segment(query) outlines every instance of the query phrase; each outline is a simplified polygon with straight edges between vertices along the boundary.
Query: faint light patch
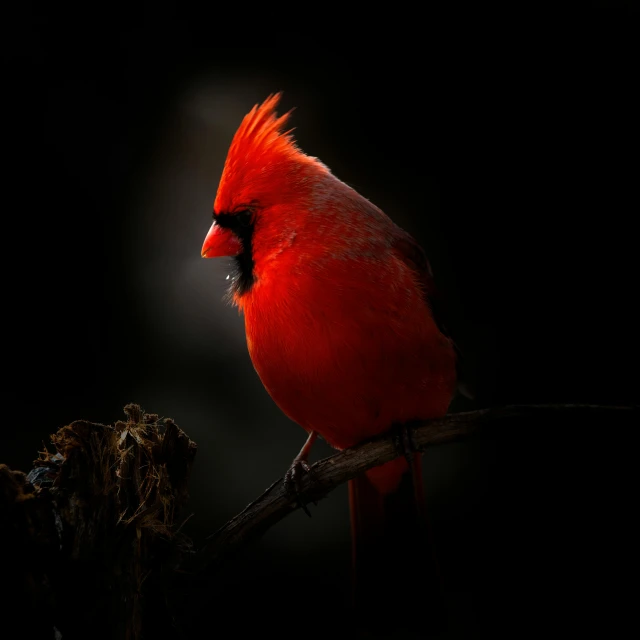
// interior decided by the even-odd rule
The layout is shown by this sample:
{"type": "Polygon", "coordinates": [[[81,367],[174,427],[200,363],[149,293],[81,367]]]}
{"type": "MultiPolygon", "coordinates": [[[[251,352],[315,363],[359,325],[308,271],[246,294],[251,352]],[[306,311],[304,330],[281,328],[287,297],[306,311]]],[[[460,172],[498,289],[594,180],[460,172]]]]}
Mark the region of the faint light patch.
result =
{"type": "Polygon", "coordinates": [[[211,222],[212,207],[229,145],[236,130],[246,112],[273,90],[250,78],[229,83],[215,78],[202,78],[195,81],[166,120],[167,125],[157,143],[154,158],[136,195],[129,228],[129,258],[134,274],[135,297],[138,302],[137,312],[151,339],[162,341],[162,347],[188,351],[198,350],[202,357],[246,348],[243,323],[236,310],[222,300],[229,283],[230,261],[225,259],[202,259],[199,253],[211,222]]]}

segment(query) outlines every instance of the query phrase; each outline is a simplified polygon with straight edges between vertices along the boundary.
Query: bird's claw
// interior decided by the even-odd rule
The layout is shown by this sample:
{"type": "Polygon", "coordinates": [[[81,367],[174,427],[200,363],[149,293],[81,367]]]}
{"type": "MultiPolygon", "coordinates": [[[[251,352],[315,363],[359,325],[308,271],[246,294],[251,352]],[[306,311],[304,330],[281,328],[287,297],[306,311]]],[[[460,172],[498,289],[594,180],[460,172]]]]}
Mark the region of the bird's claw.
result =
{"type": "Polygon", "coordinates": [[[413,454],[417,452],[417,448],[410,425],[404,423],[397,426],[394,431],[394,443],[398,454],[404,455],[411,469],[413,462],[413,454]]]}
{"type": "Polygon", "coordinates": [[[299,505],[310,518],[311,514],[301,496],[302,494],[301,481],[304,474],[310,473],[310,466],[306,460],[302,458],[296,457],[293,461],[284,478],[284,486],[286,491],[294,491],[299,505]]]}

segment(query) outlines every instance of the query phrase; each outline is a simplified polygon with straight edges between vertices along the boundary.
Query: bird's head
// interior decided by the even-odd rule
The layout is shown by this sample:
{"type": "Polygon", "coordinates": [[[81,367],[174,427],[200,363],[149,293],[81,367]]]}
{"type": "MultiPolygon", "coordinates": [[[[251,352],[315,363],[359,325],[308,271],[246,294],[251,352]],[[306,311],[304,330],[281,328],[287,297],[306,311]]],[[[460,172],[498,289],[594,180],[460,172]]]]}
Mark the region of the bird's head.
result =
{"type": "Polygon", "coordinates": [[[228,152],[213,208],[213,223],[205,239],[201,254],[206,258],[229,256],[235,257],[239,272],[235,280],[235,294],[242,294],[254,283],[254,261],[260,252],[264,260],[281,250],[291,236],[313,194],[315,184],[330,174],[329,169],[318,160],[303,153],[296,144],[291,131],[284,129],[291,112],[279,116],[274,112],[282,94],[270,95],[261,105],[255,105],[244,118],[235,134],[228,152]]]}

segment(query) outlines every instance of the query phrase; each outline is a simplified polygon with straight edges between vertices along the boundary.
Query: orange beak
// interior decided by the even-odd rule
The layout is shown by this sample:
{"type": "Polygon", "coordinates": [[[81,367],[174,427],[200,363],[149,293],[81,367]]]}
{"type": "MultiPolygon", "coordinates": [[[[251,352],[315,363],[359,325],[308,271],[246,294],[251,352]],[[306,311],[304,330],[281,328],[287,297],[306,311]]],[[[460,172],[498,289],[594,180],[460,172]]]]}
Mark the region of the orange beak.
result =
{"type": "Polygon", "coordinates": [[[202,249],[201,254],[203,258],[226,257],[231,257],[236,256],[242,252],[242,245],[240,241],[231,230],[220,226],[214,221],[205,239],[202,249]]]}

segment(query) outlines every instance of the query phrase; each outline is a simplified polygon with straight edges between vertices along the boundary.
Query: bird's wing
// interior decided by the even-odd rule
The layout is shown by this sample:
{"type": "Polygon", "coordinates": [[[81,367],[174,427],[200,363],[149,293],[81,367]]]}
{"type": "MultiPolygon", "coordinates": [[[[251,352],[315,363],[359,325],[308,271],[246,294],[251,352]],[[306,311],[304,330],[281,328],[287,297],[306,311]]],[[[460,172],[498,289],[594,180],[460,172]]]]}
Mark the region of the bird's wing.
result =
{"type": "Polygon", "coordinates": [[[431,310],[432,316],[440,332],[450,340],[454,348],[456,356],[456,367],[458,383],[458,389],[465,397],[473,399],[474,395],[466,379],[463,356],[449,329],[449,314],[445,298],[437,288],[434,279],[430,263],[422,247],[410,234],[397,227],[398,232],[393,236],[392,247],[398,257],[418,275],[425,301],[431,310]]]}

